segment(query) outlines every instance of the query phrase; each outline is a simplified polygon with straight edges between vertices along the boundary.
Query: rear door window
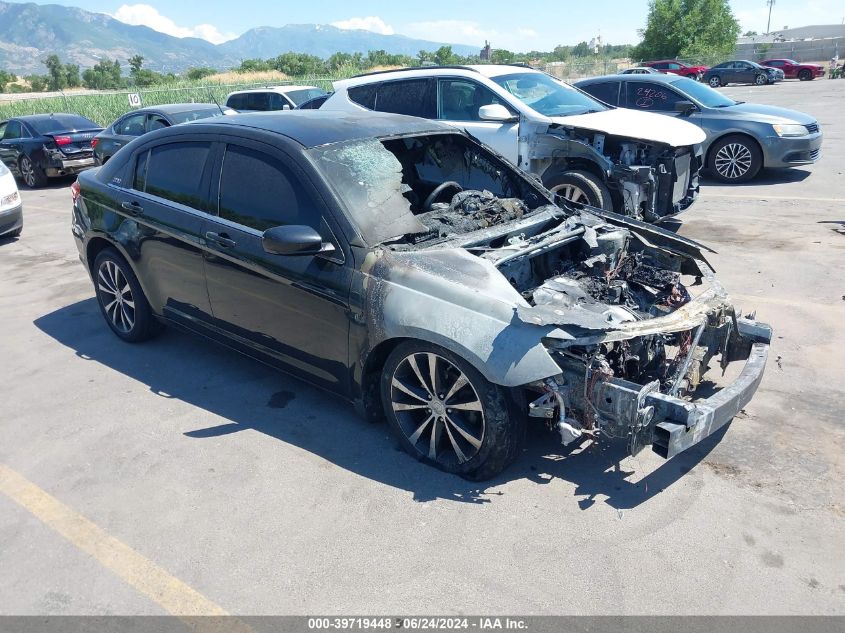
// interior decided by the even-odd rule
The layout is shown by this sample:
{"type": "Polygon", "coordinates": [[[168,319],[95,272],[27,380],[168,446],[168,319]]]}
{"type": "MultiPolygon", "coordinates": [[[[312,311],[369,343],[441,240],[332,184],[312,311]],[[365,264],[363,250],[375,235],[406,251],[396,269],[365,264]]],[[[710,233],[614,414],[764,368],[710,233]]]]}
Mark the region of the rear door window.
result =
{"type": "Polygon", "coordinates": [[[367,85],[359,86],[348,89],[348,93],[350,100],[359,105],[368,109],[373,110],[375,109],[375,101],[378,84],[369,84],[367,85]]]}
{"type": "Polygon", "coordinates": [[[376,111],[407,115],[425,118],[436,118],[436,98],[433,80],[426,78],[385,82],[379,86],[376,96],[375,107],[376,111]]]}
{"type": "Polygon", "coordinates": [[[196,209],[205,210],[205,193],[201,189],[205,167],[211,150],[211,142],[176,142],[153,147],[145,158],[140,159],[136,165],[135,188],[155,196],[196,209]]]}
{"type": "Polygon", "coordinates": [[[669,112],[674,112],[676,102],[688,100],[664,84],[645,82],[632,82],[627,82],[627,102],[628,108],[648,111],[669,112]]]}
{"type": "Polygon", "coordinates": [[[606,82],[591,84],[583,88],[584,91],[603,102],[612,105],[618,105],[620,82],[615,81],[606,82]]]}
{"type": "Polygon", "coordinates": [[[247,103],[247,108],[245,109],[256,111],[266,111],[270,109],[270,97],[269,93],[263,92],[258,92],[256,93],[249,93],[247,103]]]}
{"type": "Polygon", "coordinates": [[[262,232],[270,228],[283,225],[307,225],[319,230],[322,216],[294,171],[282,160],[251,148],[228,144],[224,158],[219,189],[219,217],[262,232]],[[260,188],[254,185],[261,182],[260,188]]]}
{"type": "Polygon", "coordinates": [[[235,94],[230,96],[227,101],[226,105],[229,107],[237,110],[246,109],[247,99],[246,100],[247,95],[242,93],[243,94],[235,94]]]}
{"type": "Polygon", "coordinates": [[[115,135],[138,136],[145,134],[145,122],[147,114],[141,113],[127,116],[114,126],[115,135]]]}
{"type": "Polygon", "coordinates": [[[4,140],[13,140],[18,139],[22,137],[22,127],[19,121],[11,121],[6,125],[3,137],[4,140]]]}

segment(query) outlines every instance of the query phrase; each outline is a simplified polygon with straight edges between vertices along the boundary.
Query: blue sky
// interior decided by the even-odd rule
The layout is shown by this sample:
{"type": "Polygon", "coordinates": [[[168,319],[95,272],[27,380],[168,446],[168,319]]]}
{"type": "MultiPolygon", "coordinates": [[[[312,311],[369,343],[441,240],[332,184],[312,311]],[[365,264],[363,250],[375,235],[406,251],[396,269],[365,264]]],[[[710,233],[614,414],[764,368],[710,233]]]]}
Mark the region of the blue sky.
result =
{"type": "MultiPolygon", "coordinates": [[[[54,0],[37,4],[63,4],[112,15],[126,22],[145,25],[178,36],[197,36],[216,43],[236,37],[248,29],[259,26],[281,26],[292,23],[332,23],[343,28],[364,28],[385,33],[394,33],[431,40],[481,46],[486,38],[495,47],[519,51],[552,49],[556,44],[574,44],[600,36],[605,43],[637,43],[637,30],[645,25],[648,0],[561,0],[533,3],[510,0],[427,0],[423,2],[367,0],[312,0],[308,1],[212,0],[197,1],[147,0],[141,2],[102,0],[54,0]]],[[[845,15],[845,2],[833,0],[776,0],[772,15],[772,29],[817,24],[841,23],[845,15]]],[[[744,30],[765,31],[768,8],[765,0],[732,0],[731,5],[744,30]]]]}

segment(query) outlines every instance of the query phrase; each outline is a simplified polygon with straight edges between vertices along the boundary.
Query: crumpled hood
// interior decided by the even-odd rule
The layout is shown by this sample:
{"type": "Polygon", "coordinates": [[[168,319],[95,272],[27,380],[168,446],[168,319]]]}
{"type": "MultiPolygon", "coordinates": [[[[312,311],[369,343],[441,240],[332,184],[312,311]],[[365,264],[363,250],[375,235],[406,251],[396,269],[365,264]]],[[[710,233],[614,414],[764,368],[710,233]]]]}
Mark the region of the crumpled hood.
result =
{"type": "Polygon", "coordinates": [[[748,115],[742,117],[752,120],[773,123],[789,123],[808,124],[815,123],[815,119],[810,115],[798,111],[774,106],[752,103],[742,103],[724,108],[718,108],[717,111],[722,111],[726,114],[733,115],[748,115]]]}
{"type": "Polygon", "coordinates": [[[687,121],[652,113],[620,108],[600,112],[562,117],[550,117],[553,122],[562,126],[581,128],[613,135],[660,143],[676,147],[693,145],[703,143],[706,138],[705,132],[697,126],[687,121]]]}

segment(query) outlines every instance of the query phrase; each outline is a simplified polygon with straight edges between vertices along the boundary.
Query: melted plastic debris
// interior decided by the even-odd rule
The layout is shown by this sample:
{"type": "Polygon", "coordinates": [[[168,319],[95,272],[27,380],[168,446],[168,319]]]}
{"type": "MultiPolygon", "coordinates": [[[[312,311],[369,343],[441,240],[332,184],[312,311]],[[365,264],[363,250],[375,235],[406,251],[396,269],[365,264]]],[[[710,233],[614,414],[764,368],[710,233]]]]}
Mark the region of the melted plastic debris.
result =
{"type": "Polygon", "coordinates": [[[519,198],[499,198],[489,191],[468,190],[457,193],[448,204],[434,204],[430,212],[416,216],[427,227],[428,232],[423,239],[428,239],[466,233],[522,218],[529,211],[529,207],[519,198]]]}

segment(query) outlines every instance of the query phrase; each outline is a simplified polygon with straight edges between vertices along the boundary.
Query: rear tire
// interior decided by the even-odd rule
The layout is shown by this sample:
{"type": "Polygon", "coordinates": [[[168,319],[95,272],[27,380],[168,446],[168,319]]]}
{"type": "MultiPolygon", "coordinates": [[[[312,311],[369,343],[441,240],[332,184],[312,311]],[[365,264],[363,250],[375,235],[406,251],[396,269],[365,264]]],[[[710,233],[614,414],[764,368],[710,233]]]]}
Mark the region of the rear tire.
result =
{"type": "Polygon", "coordinates": [[[708,167],[715,178],[725,183],[741,183],[752,179],[758,174],[763,165],[762,152],[756,142],[748,137],[740,135],[731,135],[716,141],[710,149],[708,167]]]}
{"type": "Polygon", "coordinates": [[[461,357],[437,345],[412,340],[399,344],[388,357],[383,368],[380,383],[382,405],[388,422],[405,451],[419,460],[451,473],[473,480],[487,479],[500,473],[519,456],[525,433],[525,417],[512,410],[505,389],[486,380],[481,373],[461,357]]]}
{"type": "Polygon", "coordinates": [[[114,248],[106,248],[96,256],[92,272],[98,304],[108,326],[118,337],[127,342],[134,343],[145,341],[155,336],[161,329],[161,324],[157,321],[133,271],[124,258],[114,248]]]}
{"type": "Polygon", "coordinates": [[[1,236],[0,235],[0,240],[12,239],[19,238],[22,232],[22,227],[18,227],[20,228],[14,230],[1,236]]]}
{"type": "Polygon", "coordinates": [[[610,192],[602,180],[590,172],[578,170],[571,170],[557,173],[544,179],[544,185],[553,192],[570,201],[588,205],[609,211],[613,211],[613,203],[610,192]]]}
{"type": "Polygon", "coordinates": [[[28,156],[24,155],[19,159],[19,169],[25,184],[31,189],[35,189],[40,188],[46,185],[48,180],[46,174],[40,166],[34,163],[28,156]]]}

